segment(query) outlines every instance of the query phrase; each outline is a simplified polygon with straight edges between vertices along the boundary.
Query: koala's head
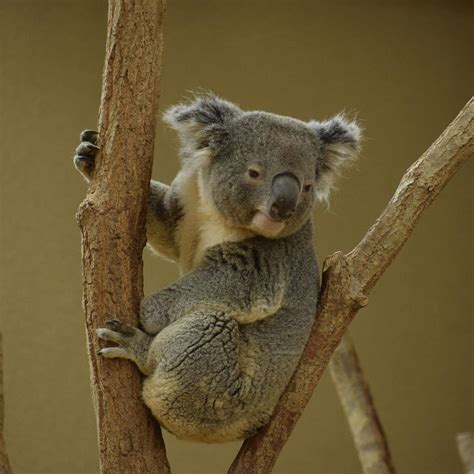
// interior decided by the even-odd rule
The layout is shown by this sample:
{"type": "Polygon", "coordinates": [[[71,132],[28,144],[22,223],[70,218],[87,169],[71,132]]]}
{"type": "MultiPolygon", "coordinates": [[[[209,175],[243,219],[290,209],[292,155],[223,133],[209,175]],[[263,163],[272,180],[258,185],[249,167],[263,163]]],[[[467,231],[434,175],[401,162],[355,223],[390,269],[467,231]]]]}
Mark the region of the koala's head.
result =
{"type": "Polygon", "coordinates": [[[355,157],[359,148],[360,131],[356,123],[348,121],[340,115],[330,120],[321,122],[316,121],[304,122],[296,119],[258,111],[243,111],[235,105],[210,94],[190,103],[173,107],[166,112],[165,119],[178,133],[181,141],[183,166],[198,169],[201,195],[217,210],[229,225],[248,230],[268,238],[277,238],[287,236],[295,232],[309,219],[316,199],[327,200],[335,177],[342,165],[355,157]]]}

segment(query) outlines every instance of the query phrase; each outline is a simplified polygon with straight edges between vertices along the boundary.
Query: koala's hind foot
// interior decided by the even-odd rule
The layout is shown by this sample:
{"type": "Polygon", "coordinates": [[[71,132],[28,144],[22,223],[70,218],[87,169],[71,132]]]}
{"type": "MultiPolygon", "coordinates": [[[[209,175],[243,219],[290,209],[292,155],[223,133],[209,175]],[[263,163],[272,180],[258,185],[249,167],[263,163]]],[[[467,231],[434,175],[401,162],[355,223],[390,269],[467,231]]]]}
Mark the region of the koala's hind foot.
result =
{"type": "Polygon", "coordinates": [[[111,347],[106,347],[99,350],[98,354],[107,358],[123,358],[133,360],[143,374],[150,375],[153,371],[155,367],[148,359],[148,355],[150,344],[153,338],[139,329],[115,319],[106,321],[107,328],[101,328],[97,329],[97,335],[100,339],[118,344],[117,346],[111,347]]]}
{"type": "Polygon", "coordinates": [[[80,136],[80,143],[76,150],[74,158],[74,163],[77,170],[88,180],[91,178],[95,168],[95,163],[96,155],[100,148],[97,146],[98,132],[91,130],[84,130],[80,136]]]}

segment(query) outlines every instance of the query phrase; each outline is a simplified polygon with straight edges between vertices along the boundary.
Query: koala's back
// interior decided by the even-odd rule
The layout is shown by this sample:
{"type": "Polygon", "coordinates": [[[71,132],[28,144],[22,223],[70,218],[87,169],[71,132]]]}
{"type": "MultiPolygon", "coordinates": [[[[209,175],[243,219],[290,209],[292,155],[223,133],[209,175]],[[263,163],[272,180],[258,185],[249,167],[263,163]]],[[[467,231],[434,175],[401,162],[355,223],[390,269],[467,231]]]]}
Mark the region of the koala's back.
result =
{"type": "MultiPolygon", "coordinates": [[[[241,324],[226,311],[199,309],[168,326],[157,336],[150,350],[151,356],[161,359],[156,372],[145,382],[143,395],[146,402],[163,426],[182,438],[208,442],[219,442],[246,437],[268,421],[299,360],[309,334],[316,310],[318,287],[318,270],[311,242],[310,223],[298,233],[282,240],[252,239],[257,248],[250,248],[250,252],[258,251],[264,266],[262,272],[282,271],[285,279],[285,290],[276,313],[250,324],[241,324]]],[[[233,252],[241,245],[249,250],[249,243],[232,243],[233,252]]],[[[231,294],[222,297],[231,301],[231,294]]]]}

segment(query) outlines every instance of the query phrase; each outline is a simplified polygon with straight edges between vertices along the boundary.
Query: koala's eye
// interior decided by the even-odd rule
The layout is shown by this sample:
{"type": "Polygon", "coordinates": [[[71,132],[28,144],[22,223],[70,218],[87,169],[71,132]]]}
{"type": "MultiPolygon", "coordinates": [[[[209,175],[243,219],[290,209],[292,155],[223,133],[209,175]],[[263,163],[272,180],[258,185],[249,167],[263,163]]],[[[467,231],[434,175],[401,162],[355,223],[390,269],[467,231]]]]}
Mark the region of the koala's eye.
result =
{"type": "Polygon", "coordinates": [[[308,192],[311,191],[312,187],[312,185],[310,184],[308,184],[304,186],[303,189],[304,192],[308,192]]]}
{"type": "Polygon", "coordinates": [[[249,168],[247,172],[249,177],[256,179],[260,177],[261,176],[260,172],[254,169],[250,168],[249,168]]]}

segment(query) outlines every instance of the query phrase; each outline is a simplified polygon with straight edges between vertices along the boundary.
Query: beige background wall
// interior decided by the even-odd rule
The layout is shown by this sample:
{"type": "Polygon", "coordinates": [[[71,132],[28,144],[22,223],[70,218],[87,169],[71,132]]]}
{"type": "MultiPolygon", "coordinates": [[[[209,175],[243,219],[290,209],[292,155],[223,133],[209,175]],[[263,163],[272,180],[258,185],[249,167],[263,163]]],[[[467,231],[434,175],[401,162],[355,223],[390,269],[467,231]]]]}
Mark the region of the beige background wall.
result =
{"type": "MultiPolygon", "coordinates": [[[[472,37],[470,1],[349,2],[305,1],[170,0],[166,34],[161,110],[199,88],[209,89],[245,107],[308,118],[323,118],[342,110],[356,111],[367,133],[362,160],[340,184],[329,212],[320,206],[316,211],[319,256],[352,248],[383,208],[406,168],[433,141],[457,113],[472,92],[472,37]]],[[[80,240],[74,216],[87,187],[71,166],[80,130],[95,126],[99,100],[104,49],[106,6],[103,1],[1,1],[1,25],[1,170],[1,309],[5,351],[6,439],[15,473],[96,473],[98,469],[94,417],[90,394],[81,303],[80,240]]],[[[401,474],[446,474],[461,472],[454,441],[454,433],[474,428],[472,365],[472,163],[465,165],[426,214],[408,244],[371,295],[370,303],[351,327],[401,474]]],[[[280,474],[347,474],[360,470],[346,424],[330,380],[325,376],[274,470],[280,474]]],[[[204,446],[182,442],[165,435],[174,473],[224,473],[239,444],[204,446]]],[[[159,125],[154,176],[168,182],[176,172],[176,137],[159,125]]],[[[154,291],[177,276],[174,267],[145,253],[146,292],[154,291]]]]}

